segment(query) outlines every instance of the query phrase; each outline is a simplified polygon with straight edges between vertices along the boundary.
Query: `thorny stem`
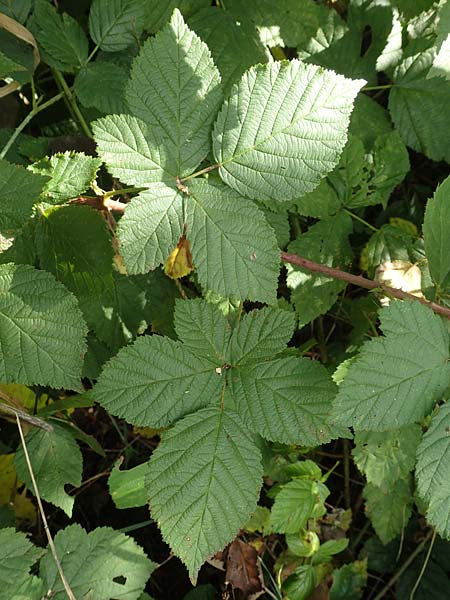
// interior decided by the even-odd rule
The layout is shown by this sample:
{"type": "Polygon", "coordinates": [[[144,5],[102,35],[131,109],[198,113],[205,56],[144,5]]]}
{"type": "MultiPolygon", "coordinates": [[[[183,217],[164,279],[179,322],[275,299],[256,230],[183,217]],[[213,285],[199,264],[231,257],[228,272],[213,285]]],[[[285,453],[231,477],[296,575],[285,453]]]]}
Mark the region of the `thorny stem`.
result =
{"type": "Polygon", "coordinates": [[[51,106],[60,100],[64,97],[64,93],[61,92],[44,103],[40,105],[39,100],[36,103],[36,107],[31,110],[28,114],[18,126],[14,131],[8,141],[5,145],[0,153],[0,159],[3,159],[12,146],[19,135],[33,118],[42,111],[51,106]]]}
{"type": "Polygon", "coordinates": [[[314,262],[294,254],[281,252],[281,258],[284,262],[296,265],[313,272],[317,272],[332,278],[340,280],[359,287],[371,290],[380,290],[392,297],[403,300],[411,300],[419,302],[426,306],[438,314],[450,320],[450,309],[436,303],[392,287],[386,285],[382,283],[357,275],[352,274],[329,266],[314,262]]]}

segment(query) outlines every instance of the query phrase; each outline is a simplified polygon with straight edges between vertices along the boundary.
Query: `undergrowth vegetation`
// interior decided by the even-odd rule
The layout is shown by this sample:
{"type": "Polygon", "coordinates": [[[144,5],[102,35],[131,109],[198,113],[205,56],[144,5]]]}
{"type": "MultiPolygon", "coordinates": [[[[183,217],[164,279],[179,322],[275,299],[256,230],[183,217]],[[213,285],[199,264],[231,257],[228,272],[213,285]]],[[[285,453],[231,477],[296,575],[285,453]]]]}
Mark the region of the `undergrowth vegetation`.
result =
{"type": "Polygon", "coordinates": [[[266,599],[284,600],[448,600],[450,590],[450,303],[450,0],[251,0],[113,0],[0,0],[0,600],[86,599],[161,600],[266,599]]]}

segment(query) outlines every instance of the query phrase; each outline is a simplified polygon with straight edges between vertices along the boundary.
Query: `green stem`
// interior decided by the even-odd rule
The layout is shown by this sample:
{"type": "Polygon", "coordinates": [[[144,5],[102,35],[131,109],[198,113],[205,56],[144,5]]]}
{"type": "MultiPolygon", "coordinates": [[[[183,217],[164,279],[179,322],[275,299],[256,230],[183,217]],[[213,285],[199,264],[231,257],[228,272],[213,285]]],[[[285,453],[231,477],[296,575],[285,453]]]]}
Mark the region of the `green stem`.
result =
{"type": "Polygon", "coordinates": [[[409,600],[413,600],[416,592],[418,588],[428,565],[431,554],[436,538],[437,533],[438,532],[434,531],[425,559],[418,577],[410,594],[409,600]]]}
{"type": "Polygon", "coordinates": [[[190,175],[179,180],[182,183],[186,181],[211,171],[221,166],[220,164],[213,164],[190,175]]]}
{"type": "Polygon", "coordinates": [[[367,86],[361,89],[363,90],[360,91],[366,91],[364,92],[371,91],[382,90],[389,89],[395,86],[393,85],[395,84],[385,84],[387,85],[371,86],[367,86]]]}
{"type": "Polygon", "coordinates": [[[85,64],[87,64],[90,62],[97,52],[99,50],[100,46],[97,44],[92,51],[88,57],[85,64]]]}
{"type": "Polygon", "coordinates": [[[375,232],[379,232],[379,229],[375,227],[351,211],[347,209],[344,208],[343,210],[354,219],[358,221],[370,229],[375,232]]]}
{"type": "Polygon", "coordinates": [[[381,591],[377,595],[373,600],[381,600],[385,598],[387,593],[390,589],[397,581],[413,562],[416,558],[424,549],[427,543],[434,534],[431,529],[426,536],[422,541],[410,555],[399,569],[391,578],[381,591]]]}
{"type": "Polygon", "coordinates": [[[55,96],[43,104],[39,104],[39,100],[37,101],[36,106],[23,120],[15,130],[5,145],[0,153],[0,159],[3,159],[14,143],[17,138],[20,134],[25,128],[32,119],[38,114],[47,108],[51,106],[60,100],[64,97],[64,93],[60,93],[55,96]]]}
{"type": "Polygon", "coordinates": [[[103,195],[104,199],[107,199],[118,195],[122,195],[134,193],[138,193],[146,189],[147,188],[139,187],[129,187],[131,188],[126,188],[114,190],[107,192],[103,195]]]}
{"type": "Polygon", "coordinates": [[[84,118],[79,108],[71,89],[70,89],[61,73],[54,68],[53,73],[56,81],[60,84],[69,103],[85,135],[91,138],[93,137],[89,127],[84,118]]]}

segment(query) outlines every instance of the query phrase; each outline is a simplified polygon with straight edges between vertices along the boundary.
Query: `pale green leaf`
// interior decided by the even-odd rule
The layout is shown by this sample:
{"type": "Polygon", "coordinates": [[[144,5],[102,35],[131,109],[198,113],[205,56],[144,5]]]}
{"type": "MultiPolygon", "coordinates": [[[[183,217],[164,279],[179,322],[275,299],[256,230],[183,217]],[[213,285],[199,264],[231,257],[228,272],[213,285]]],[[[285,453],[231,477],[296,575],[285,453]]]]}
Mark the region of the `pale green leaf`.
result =
{"type": "Polygon", "coordinates": [[[289,312],[266,307],[259,310],[254,310],[244,315],[233,332],[230,342],[230,356],[233,366],[242,367],[271,359],[285,349],[293,334],[295,324],[294,315],[289,312]]]}
{"type": "Polygon", "coordinates": [[[435,283],[442,289],[450,289],[450,176],[436,189],[433,197],[428,201],[424,219],[423,230],[426,254],[431,275],[435,283]]]}
{"type": "MultiPolygon", "coordinates": [[[[77,488],[81,485],[82,467],[82,456],[79,446],[70,433],[56,423],[52,423],[53,431],[49,432],[33,427],[25,438],[27,449],[35,478],[38,482],[39,490],[41,498],[59,507],[71,518],[75,498],[66,492],[64,487],[67,483],[77,488]]],[[[15,465],[18,478],[26,484],[29,489],[33,491],[32,483],[26,462],[25,455],[22,447],[16,452],[15,465]]]]}
{"type": "Polygon", "coordinates": [[[355,97],[364,82],[350,80],[318,67],[294,60],[290,62],[276,62],[251,68],[232,89],[230,97],[224,104],[216,120],[213,135],[213,150],[223,181],[244,195],[254,199],[284,201],[295,199],[315,188],[323,176],[333,169],[345,144],[350,115],[355,97]]]}
{"type": "MultiPolygon", "coordinates": [[[[150,575],[156,566],[146,555],[140,546],[130,537],[109,527],[98,528],[88,533],[77,524],[73,524],[57,533],[54,539],[55,548],[66,578],[76,598],[95,598],[95,600],[108,600],[115,598],[126,600],[138,600],[150,575]]],[[[46,584],[46,589],[52,590],[54,600],[66,600],[67,596],[52,554],[48,549],[40,565],[40,574],[46,584]]]]}
{"type": "Polygon", "coordinates": [[[34,204],[39,201],[40,194],[48,178],[40,175],[33,174],[20,166],[12,164],[0,159],[0,231],[4,234],[10,234],[23,227],[31,215],[32,209],[34,204]]]}
{"type": "Polygon", "coordinates": [[[295,533],[306,527],[308,519],[314,516],[316,503],[318,502],[318,486],[324,484],[305,479],[296,478],[282,486],[281,490],[277,493],[273,507],[272,506],[269,526],[273,532],[282,533],[295,533]]]}
{"type": "Polygon", "coordinates": [[[81,103],[85,107],[93,107],[104,113],[123,113],[127,111],[124,95],[125,95],[125,85],[128,74],[126,69],[121,65],[110,62],[97,60],[88,64],[79,71],[76,76],[74,82],[74,89],[81,103]]]}
{"type": "Polygon", "coordinates": [[[121,509],[144,506],[148,500],[148,495],[144,485],[145,479],[148,469],[147,463],[143,463],[133,468],[125,470],[119,469],[119,463],[114,466],[108,479],[108,485],[110,493],[116,507],[121,509]]]}
{"type": "Polygon", "coordinates": [[[231,328],[219,310],[214,306],[199,299],[188,302],[181,300],[177,302],[175,317],[175,329],[178,336],[185,346],[194,354],[210,363],[215,367],[221,367],[227,362],[229,354],[227,348],[231,332],[231,328]]]}
{"type": "Polygon", "coordinates": [[[434,52],[433,48],[406,58],[396,70],[394,77],[395,83],[389,97],[389,107],[394,123],[404,142],[414,150],[424,153],[428,157],[435,161],[445,160],[450,162],[450,153],[446,131],[450,113],[448,98],[450,91],[450,82],[440,77],[426,78],[427,73],[432,63],[434,52]]]}
{"type": "Polygon", "coordinates": [[[161,140],[153,138],[150,127],[142,121],[130,115],[108,115],[92,123],[92,128],[97,146],[98,154],[105,163],[112,175],[127,184],[146,187],[153,183],[164,181],[168,183],[173,183],[177,175],[175,171],[167,173],[166,166],[167,154],[161,140]]]}
{"type": "Polygon", "coordinates": [[[39,44],[44,51],[45,62],[52,67],[63,71],[72,72],[78,67],[83,65],[88,57],[88,40],[82,28],[74,18],[65,13],[59,14],[54,6],[45,0],[35,0],[35,5],[33,15],[34,34],[39,44]]]}
{"type": "Polygon", "coordinates": [[[181,192],[160,182],[151,186],[149,190],[142,192],[127,205],[124,215],[120,221],[117,233],[120,243],[120,251],[129,274],[145,273],[154,269],[162,263],[176,246],[183,232],[183,198],[181,192]]]}
{"type": "Polygon", "coordinates": [[[413,469],[416,461],[416,451],[422,435],[421,427],[416,424],[412,424],[390,432],[358,432],[354,437],[355,446],[353,450],[353,459],[358,467],[365,475],[368,482],[378,486],[393,484],[399,479],[405,479],[413,469]]]}
{"type": "Polygon", "coordinates": [[[316,565],[323,563],[331,562],[331,557],[341,552],[347,548],[349,544],[349,538],[343,538],[341,539],[332,539],[324,542],[320,546],[316,554],[312,558],[312,563],[316,565]]]}
{"type": "Polygon", "coordinates": [[[186,206],[187,237],[190,242],[194,265],[197,269],[199,282],[206,290],[210,289],[222,296],[243,300],[247,299],[275,304],[280,260],[275,233],[265,220],[264,215],[252,202],[220,183],[215,183],[204,180],[194,180],[189,183],[189,195],[185,202],[186,206]]]}
{"type": "Polygon", "coordinates": [[[35,546],[30,542],[24,533],[15,531],[13,527],[9,528],[0,529],[0,561],[1,565],[0,574],[0,600],[11,600],[17,590],[23,582],[32,577],[29,573],[31,567],[43,554],[43,549],[35,546]]]}
{"type": "Polygon", "coordinates": [[[416,480],[420,497],[428,503],[427,519],[443,538],[450,539],[450,481],[448,475],[450,464],[450,402],[440,407],[439,411],[432,419],[429,430],[425,434],[417,452],[416,480]]]}
{"type": "MultiPolygon", "coordinates": [[[[351,261],[351,250],[348,239],[353,227],[350,216],[340,212],[338,215],[321,221],[310,227],[308,231],[302,234],[288,246],[288,252],[296,254],[313,261],[333,267],[343,268],[351,261]]],[[[299,325],[303,326],[312,320],[328,311],[336,301],[340,292],[347,287],[345,283],[320,274],[316,274],[309,271],[293,265],[288,265],[287,285],[292,290],[291,297],[299,319],[299,325]]]]}
{"type": "Polygon", "coordinates": [[[215,63],[220,71],[224,90],[228,92],[233,83],[239,79],[246,69],[257,63],[264,63],[268,61],[268,55],[264,46],[258,38],[256,31],[247,21],[237,20],[229,14],[217,7],[208,6],[196,12],[188,21],[189,27],[198,34],[201,39],[208,45],[215,63]]]}
{"type": "Polygon", "coordinates": [[[355,430],[381,431],[395,429],[424,417],[430,412],[450,382],[449,347],[449,336],[443,321],[428,308],[416,302],[397,302],[380,311],[381,328],[386,336],[370,340],[363,345],[359,356],[350,366],[347,375],[341,384],[334,406],[332,423],[352,425],[355,430]]]}
{"type": "Polygon", "coordinates": [[[384,485],[380,487],[370,483],[366,484],[363,494],[366,501],[366,512],[370,520],[375,531],[382,542],[386,544],[398,536],[408,523],[411,513],[413,500],[412,495],[412,489],[410,478],[390,481],[388,485],[384,485]]]}
{"type": "Polygon", "coordinates": [[[30,165],[29,170],[35,173],[48,177],[49,181],[44,186],[41,195],[41,199],[52,204],[58,204],[83,194],[92,184],[96,177],[99,168],[101,164],[101,160],[81,153],[67,151],[64,153],[58,153],[30,165]]]}
{"type": "Polygon", "coordinates": [[[175,10],[170,23],[159,33],[145,43],[139,55],[134,61],[126,91],[126,97],[131,113],[145,122],[151,135],[152,144],[164,144],[164,169],[181,177],[191,174],[208,153],[211,146],[210,131],[222,99],[220,83],[220,75],[212,60],[209,49],[203,41],[186,26],[179,11],[175,10]]]}
{"type": "Polygon", "coordinates": [[[124,348],[112,359],[106,365],[96,385],[92,391],[93,398],[111,413],[123,418],[136,425],[144,426],[163,427],[191,412],[203,407],[220,397],[220,392],[223,382],[208,360],[197,357],[179,343],[159,336],[139,337],[133,344],[124,348]]]}
{"type": "Polygon", "coordinates": [[[112,52],[118,52],[123,50],[133,44],[137,45],[144,26],[146,11],[145,3],[140,0],[93,0],[90,10],[89,17],[89,31],[91,36],[94,41],[103,51],[112,52]]]}
{"type": "Polygon", "coordinates": [[[238,415],[215,408],[208,408],[187,416],[164,435],[162,442],[153,454],[149,464],[149,474],[147,481],[152,516],[156,519],[165,540],[186,565],[192,580],[196,580],[197,572],[204,561],[231,541],[255,509],[262,481],[262,469],[260,452],[238,415]]]}
{"type": "Polygon", "coordinates": [[[323,366],[306,358],[293,358],[277,359],[237,370],[231,373],[231,387],[239,411],[249,428],[270,440],[307,446],[317,446],[340,436],[347,436],[345,428],[328,425],[332,401],[336,393],[337,388],[323,366]]]}
{"type": "Polygon", "coordinates": [[[0,266],[0,337],[2,341],[0,352],[0,379],[6,383],[11,382],[29,385],[47,385],[55,388],[80,389],[81,385],[80,378],[86,344],[85,339],[87,329],[75,298],[69,291],[50,274],[25,265],[18,266],[7,264],[0,266]]]}

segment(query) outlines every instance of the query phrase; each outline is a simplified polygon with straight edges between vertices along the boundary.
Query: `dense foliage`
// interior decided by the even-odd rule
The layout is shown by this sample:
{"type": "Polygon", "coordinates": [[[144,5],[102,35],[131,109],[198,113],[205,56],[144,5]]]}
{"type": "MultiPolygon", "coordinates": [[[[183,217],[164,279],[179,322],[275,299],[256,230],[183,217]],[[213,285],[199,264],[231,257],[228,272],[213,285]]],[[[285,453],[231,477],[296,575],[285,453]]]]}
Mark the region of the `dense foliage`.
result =
{"type": "Polygon", "coordinates": [[[60,0],[0,0],[0,367],[0,600],[79,598],[143,600],[153,599],[273,598],[281,600],[446,599],[450,593],[450,346],[450,0],[307,0],[257,1],[60,0]]]}

